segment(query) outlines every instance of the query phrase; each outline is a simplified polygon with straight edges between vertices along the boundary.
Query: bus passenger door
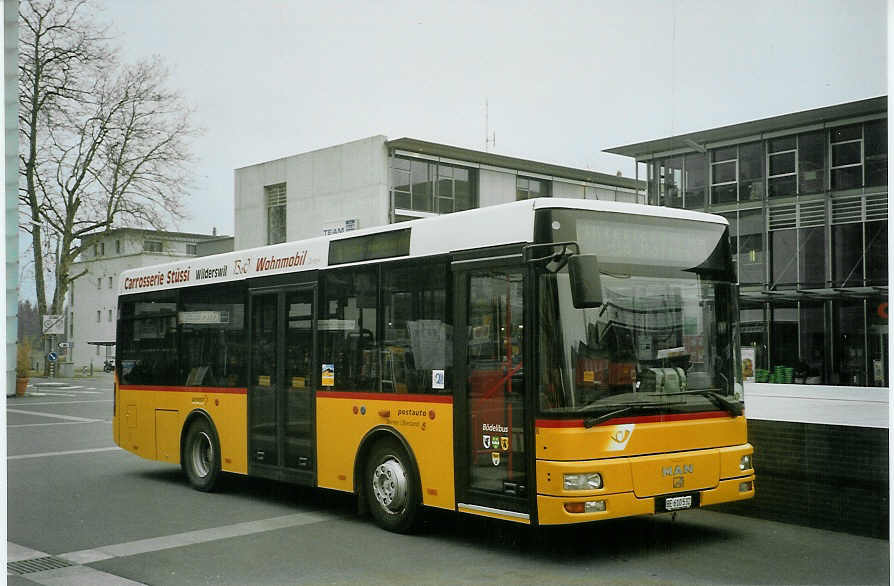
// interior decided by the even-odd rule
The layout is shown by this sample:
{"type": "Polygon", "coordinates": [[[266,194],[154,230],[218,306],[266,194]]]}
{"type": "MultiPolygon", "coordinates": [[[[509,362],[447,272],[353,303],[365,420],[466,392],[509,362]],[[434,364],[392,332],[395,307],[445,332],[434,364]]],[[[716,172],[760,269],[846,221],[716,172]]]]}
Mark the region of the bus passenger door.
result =
{"type": "Polygon", "coordinates": [[[456,315],[456,356],[459,363],[456,429],[457,502],[459,510],[528,521],[529,485],[525,433],[525,368],[524,359],[525,331],[524,316],[525,272],[518,268],[491,268],[483,270],[462,270],[455,273],[456,315]]]}
{"type": "Polygon", "coordinates": [[[313,483],[314,428],[313,395],[316,383],[311,366],[314,362],[314,303],[315,289],[311,287],[255,291],[251,296],[251,376],[249,390],[249,473],[267,477],[309,484],[313,483]]]}

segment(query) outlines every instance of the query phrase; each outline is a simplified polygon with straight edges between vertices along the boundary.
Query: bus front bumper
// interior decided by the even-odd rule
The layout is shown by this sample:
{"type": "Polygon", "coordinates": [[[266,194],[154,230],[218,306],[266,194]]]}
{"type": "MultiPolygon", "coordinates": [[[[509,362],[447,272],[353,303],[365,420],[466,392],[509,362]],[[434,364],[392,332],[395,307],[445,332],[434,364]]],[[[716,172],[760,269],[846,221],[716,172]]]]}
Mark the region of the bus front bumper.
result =
{"type": "MultiPolygon", "coordinates": [[[[661,507],[662,500],[676,495],[663,495],[639,498],[632,491],[613,494],[583,496],[579,497],[538,495],[538,516],[540,525],[553,525],[588,522],[625,517],[668,512],[661,507]],[[583,503],[584,512],[569,512],[582,509],[579,503],[583,503]]],[[[745,476],[721,480],[716,487],[685,493],[687,495],[699,495],[690,501],[691,506],[687,506],[685,499],[678,505],[680,510],[748,499],[753,498],[755,493],[755,474],[745,476]]]]}

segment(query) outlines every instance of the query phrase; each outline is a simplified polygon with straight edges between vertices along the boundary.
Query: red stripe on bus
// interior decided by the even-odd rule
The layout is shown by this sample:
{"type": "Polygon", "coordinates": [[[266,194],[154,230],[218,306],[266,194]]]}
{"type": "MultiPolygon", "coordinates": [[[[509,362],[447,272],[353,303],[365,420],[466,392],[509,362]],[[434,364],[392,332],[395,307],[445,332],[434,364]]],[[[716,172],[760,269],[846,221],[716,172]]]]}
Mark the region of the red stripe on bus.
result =
{"type": "Polygon", "coordinates": [[[405,401],[434,403],[453,404],[453,396],[443,395],[405,394],[362,392],[318,391],[317,398],[330,398],[364,400],[405,401]]]}
{"type": "Polygon", "coordinates": [[[229,394],[247,394],[247,388],[215,387],[179,386],[164,386],[142,385],[119,385],[119,390],[155,391],[170,392],[208,393],[229,394]]]}
{"type": "MultiPolygon", "coordinates": [[[[657,423],[677,421],[706,419],[713,418],[729,418],[730,414],[725,411],[711,411],[709,412],[685,413],[641,416],[629,417],[619,417],[601,423],[593,427],[637,423],[657,423]]],[[[556,420],[541,420],[539,419],[535,421],[535,427],[544,428],[567,428],[584,427],[584,419],[556,420]]]]}

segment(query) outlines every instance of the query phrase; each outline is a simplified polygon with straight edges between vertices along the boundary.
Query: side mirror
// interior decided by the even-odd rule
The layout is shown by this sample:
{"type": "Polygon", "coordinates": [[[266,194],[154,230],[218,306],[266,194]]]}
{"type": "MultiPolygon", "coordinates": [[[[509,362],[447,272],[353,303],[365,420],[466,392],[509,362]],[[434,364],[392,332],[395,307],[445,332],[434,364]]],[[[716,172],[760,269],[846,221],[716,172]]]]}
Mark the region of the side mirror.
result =
{"type": "Polygon", "coordinates": [[[578,309],[600,307],[602,303],[601,280],[597,256],[592,254],[580,254],[571,256],[568,260],[568,268],[569,272],[573,306],[578,309]]]}

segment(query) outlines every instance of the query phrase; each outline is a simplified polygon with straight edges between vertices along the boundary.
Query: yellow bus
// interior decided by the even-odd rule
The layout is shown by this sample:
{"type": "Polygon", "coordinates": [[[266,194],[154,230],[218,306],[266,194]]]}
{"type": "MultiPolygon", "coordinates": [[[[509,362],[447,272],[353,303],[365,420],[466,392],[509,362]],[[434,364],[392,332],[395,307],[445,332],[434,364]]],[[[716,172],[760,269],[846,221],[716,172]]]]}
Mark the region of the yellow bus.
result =
{"type": "Polygon", "coordinates": [[[145,458],[179,464],[195,489],[211,491],[222,471],[353,493],[384,529],[405,532],[414,527],[423,506],[535,525],[555,525],[682,510],[754,497],[753,448],[747,441],[737,331],[737,298],[726,219],[698,212],[611,202],[542,198],[363,230],[129,270],[121,274],[118,307],[114,439],[119,446],[145,458]]]}

